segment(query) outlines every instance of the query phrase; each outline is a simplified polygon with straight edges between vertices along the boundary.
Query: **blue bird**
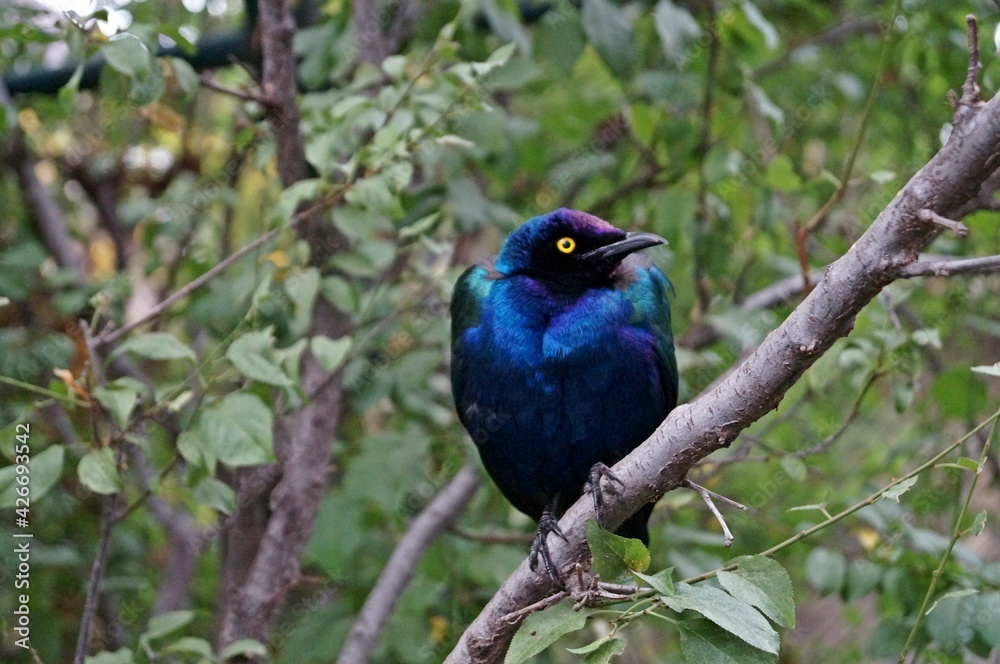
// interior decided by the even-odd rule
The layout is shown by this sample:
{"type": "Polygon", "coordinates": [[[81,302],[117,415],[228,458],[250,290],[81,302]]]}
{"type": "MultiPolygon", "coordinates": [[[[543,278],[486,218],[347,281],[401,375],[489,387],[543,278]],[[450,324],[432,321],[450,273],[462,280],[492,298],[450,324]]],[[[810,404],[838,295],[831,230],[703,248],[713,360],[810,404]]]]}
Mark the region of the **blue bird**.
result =
{"type": "MultiPolygon", "coordinates": [[[[539,554],[549,574],[558,582],[545,541],[549,533],[559,536],[558,517],[586,491],[593,493],[598,519],[601,505],[600,476],[618,481],[607,469],[644,441],[676,406],[678,382],[668,299],[670,284],[662,272],[634,251],[667,242],[655,234],[623,231],[594,215],[564,208],[527,220],[508,236],[493,264],[472,266],[457,281],[452,301],[452,390],[459,418],[475,442],[486,470],[512,505],[539,523],[529,560],[535,571],[539,554]]],[[[619,527],[617,534],[649,542],[647,521],[654,505],[648,504],[619,527]]]]}

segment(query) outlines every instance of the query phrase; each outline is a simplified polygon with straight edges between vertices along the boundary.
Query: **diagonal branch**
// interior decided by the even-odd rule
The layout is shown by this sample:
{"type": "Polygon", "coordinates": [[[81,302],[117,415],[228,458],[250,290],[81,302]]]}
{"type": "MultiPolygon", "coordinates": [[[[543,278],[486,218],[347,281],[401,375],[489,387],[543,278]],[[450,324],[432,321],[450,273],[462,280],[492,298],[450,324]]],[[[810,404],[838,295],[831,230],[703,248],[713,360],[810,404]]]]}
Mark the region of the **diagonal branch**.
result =
{"type": "MultiPolygon", "coordinates": [[[[58,266],[74,273],[81,282],[86,278],[81,247],[71,239],[63,213],[44,185],[38,179],[35,168],[36,162],[27,145],[20,127],[14,126],[8,130],[5,139],[0,145],[0,157],[9,165],[16,175],[25,206],[38,228],[47,248],[58,266]]],[[[17,114],[4,83],[0,79],[0,104],[10,116],[17,114]]]]}
{"type": "Polygon", "coordinates": [[[467,463],[431,501],[412,524],[397,545],[356,619],[338,658],[338,664],[356,664],[368,661],[382,630],[427,546],[446,528],[453,522],[479,485],[479,480],[473,467],[467,463]]]}
{"type": "MultiPolygon", "coordinates": [[[[887,284],[900,277],[939,230],[917,217],[924,208],[951,219],[958,208],[977,196],[981,185],[1000,164],[1000,96],[971,108],[947,143],[906,185],[843,257],[831,264],[812,292],[740,367],[708,393],[693,402],[676,408],[649,439],[614,467],[613,472],[625,482],[616,495],[609,497],[604,506],[605,525],[612,530],[643,505],[681,484],[693,463],[730,444],[742,430],[778,405],[789,388],[838,339],[850,333],[856,316],[887,284]]],[[[541,599],[557,590],[547,576],[532,573],[525,561],[508,579],[468,629],[446,662],[499,662],[518,626],[507,623],[502,618],[541,599]]],[[[550,554],[560,568],[587,556],[582,526],[593,510],[588,496],[574,504],[559,522],[568,542],[550,541],[550,554]]]]}

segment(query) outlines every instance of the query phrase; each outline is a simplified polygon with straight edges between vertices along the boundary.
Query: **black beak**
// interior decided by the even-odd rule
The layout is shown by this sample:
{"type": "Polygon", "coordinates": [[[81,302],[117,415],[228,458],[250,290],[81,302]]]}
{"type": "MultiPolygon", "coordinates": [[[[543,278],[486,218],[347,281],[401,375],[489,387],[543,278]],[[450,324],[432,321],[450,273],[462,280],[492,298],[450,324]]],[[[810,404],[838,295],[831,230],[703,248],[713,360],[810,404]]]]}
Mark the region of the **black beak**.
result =
{"type": "Polygon", "coordinates": [[[583,255],[582,259],[586,261],[604,261],[619,260],[636,251],[649,247],[662,244],[668,244],[667,240],[653,233],[641,232],[628,232],[623,240],[595,249],[583,255]]]}

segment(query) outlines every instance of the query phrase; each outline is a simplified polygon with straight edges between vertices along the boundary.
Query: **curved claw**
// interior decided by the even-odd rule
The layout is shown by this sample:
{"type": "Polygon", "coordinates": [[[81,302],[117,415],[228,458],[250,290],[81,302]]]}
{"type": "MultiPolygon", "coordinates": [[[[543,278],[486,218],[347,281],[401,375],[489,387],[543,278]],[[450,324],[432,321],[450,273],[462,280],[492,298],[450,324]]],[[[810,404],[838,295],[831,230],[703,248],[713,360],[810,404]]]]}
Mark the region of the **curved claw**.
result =
{"type": "Polygon", "coordinates": [[[591,467],[587,481],[584,486],[584,491],[592,496],[594,504],[594,511],[598,524],[602,523],[603,494],[601,484],[601,478],[604,477],[610,481],[606,488],[607,492],[613,495],[617,492],[612,483],[616,483],[621,486],[625,486],[622,480],[615,475],[607,465],[602,462],[598,462],[591,467]]]}
{"type": "Polygon", "coordinates": [[[560,587],[564,585],[549,552],[546,540],[550,533],[566,541],[566,537],[559,527],[557,518],[554,513],[555,501],[544,510],[539,521],[535,538],[532,543],[529,554],[529,566],[532,571],[537,571],[537,564],[540,556],[547,573],[556,585],[560,587]]]}

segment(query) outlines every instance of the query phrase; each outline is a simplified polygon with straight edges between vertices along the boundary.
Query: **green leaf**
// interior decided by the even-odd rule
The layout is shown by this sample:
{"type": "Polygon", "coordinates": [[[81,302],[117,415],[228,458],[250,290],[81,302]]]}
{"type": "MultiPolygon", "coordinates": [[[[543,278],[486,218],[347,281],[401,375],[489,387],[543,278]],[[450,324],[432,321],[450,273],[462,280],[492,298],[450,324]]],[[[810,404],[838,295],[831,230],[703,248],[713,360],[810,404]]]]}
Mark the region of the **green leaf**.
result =
{"type": "Polygon", "coordinates": [[[780,645],[779,636],[764,616],[752,606],[716,588],[704,585],[694,586],[684,583],[677,583],[675,587],[675,594],[670,597],[662,597],[661,601],[668,607],[675,611],[692,610],[701,614],[723,629],[733,634],[752,646],[777,655],[780,645]]]}
{"type": "Polygon", "coordinates": [[[111,389],[95,387],[93,393],[97,400],[108,409],[114,422],[121,431],[127,429],[130,415],[138,399],[138,393],[133,388],[111,389]]]}
{"type": "Polygon", "coordinates": [[[986,510],[983,510],[976,514],[970,529],[974,536],[977,536],[981,534],[985,527],[987,516],[986,510]]]}
{"type": "Polygon", "coordinates": [[[270,409],[256,396],[244,393],[228,394],[220,403],[206,409],[198,420],[196,435],[201,438],[200,445],[222,462],[234,467],[265,463],[273,460],[272,445],[273,416],[270,409]]]}
{"type": "Polygon", "coordinates": [[[566,648],[567,651],[573,654],[583,655],[588,654],[597,650],[608,641],[611,639],[610,635],[607,635],[584,646],[576,648],[566,648]]]}
{"type": "Polygon", "coordinates": [[[979,637],[993,648],[1000,649],[1000,621],[995,618],[1000,615],[1000,592],[994,591],[986,593],[981,593],[975,600],[977,609],[975,613],[976,619],[974,628],[979,637]]]}
{"type": "Polygon", "coordinates": [[[975,588],[966,588],[951,591],[938,598],[926,611],[925,615],[929,615],[944,601],[949,599],[969,596],[977,594],[979,590],[975,588]]]}
{"type": "Polygon", "coordinates": [[[791,579],[785,569],[777,562],[765,556],[754,555],[740,557],[730,562],[740,565],[736,571],[719,571],[718,578],[720,583],[732,596],[757,608],[772,620],[783,627],[795,628],[795,610],[791,579]]]}
{"type": "Polygon", "coordinates": [[[310,341],[310,345],[312,352],[324,370],[328,372],[333,372],[338,369],[346,358],[352,343],[351,337],[342,337],[336,340],[333,340],[323,335],[315,335],[310,341]]]}
{"type": "Polygon", "coordinates": [[[765,44],[768,49],[774,49],[779,45],[780,41],[779,35],[773,24],[765,18],[763,14],[757,6],[747,0],[741,1],[741,7],[745,16],[750,24],[758,30],[764,38],[765,44]]]}
{"type": "Polygon", "coordinates": [[[145,45],[136,36],[126,33],[113,36],[110,41],[100,48],[108,65],[113,69],[131,78],[136,78],[148,72],[151,67],[151,59],[150,54],[145,45]]]}
{"type": "Polygon", "coordinates": [[[202,656],[204,658],[211,660],[213,656],[213,652],[211,644],[204,639],[192,637],[182,637],[163,648],[163,652],[180,653],[189,653],[202,656]]]}
{"type": "Polygon", "coordinates": [[[263,330],[248,333],[234,341],[226,351],[226,357],[243,375],[253,380],[280,387],[288,387],[292,384],[291,380],[279,365],[272,359],[273,337],[271,327],[263,330]]]}
{"type": "Polygon", "coordinates": [[[667,59],[677,66],[685,65],[688,57],[689,43],[698,38],[701,33],[701,29],[697,21],[687,9],[679,6],[669,0],[660,0],[656,5],[653,14],[655,27],[661,41],[663,52],[667,59]]]}
{"type": "Polygon", "coordinates": [[[80,480],[87,488],[96,493],[105,495],[116,493],[121,490],[121,482],[115,460],[114,454],[110,447],[102,447],[101,449],[88,452],[80,461],[78,467],[78,475],[80,480]]]}
{"type": "Polygon", "coordinates": [[[209,476],[205,478],[193,488],[193,497],[201,504],[212,508],[223,514],[231,514],[235,506],[235,493],[231,487],[218,479],[209,476]]]}
{"type": "Polygon", "coordinates": [[[647,584],[654,590],[662,595],[669,596],[674,594],[673,574],[674,568],[670,567],[653,575],[648,575],[635,571],[631,572],[637,577],[647,584]]]}
{"type": "Polygon", "coordinates": [[[794,167],[790,158],[785,155],[779,155],[768,164],[764,179],[765,183],[771,188],[788,192],[797,190],[801,187],[802,182],[794,167]]]}
{"type": "Polygon", "coordinates": [[[291,300],[295,303],[296,307],[311,308],[320,287],[320,277],[319,270],[313,267],[302,269],[297,269],[291,272],[285,280],[284,287],[291,300]]]}
{"type": "Polygon", "coordinates": [[[687,664],[771,664],[777,661],[777,656],[754,647],[705,619],[680,620],[677,625],[680,632],[682,653],[687,664]]]}
{"type": "MultiPolygon", "coordinates": [[[[29,499],[32,505],[44,496],[60,477],[64,461],[65,451],[64,446],[56,444],[50,446],[41,452],[31,457],[27,466],[30,472],[29,499]]],[[[21,486],[17,481],[17,465],[11,465],[0,469],[0,509],[16,507],[16,500],[19,496],[16,491],[17,487],[21,486]]]]}
{"type": "Polygon", "coordinates": [[[401,81],[404,77],[407,60],[406,56],[402,55],[391,55],[382,61],[381,68],[389,78],[395,81],[401,81]]]}
{"type": "Polygon", "coordinates": [[[578,12],[553,12],[549,11],[536,27],[533,43],[536,60],[550,63],[563,75],[569,76],[585,47],[585,36],[582,29],[578,12]]]}
{"type": "Polygon", "coordinates": [[[969,470],[978,473],[981,468],[979,462],[975,460],[968,457],[963,456],[956,461],[956,465],[966,470],[969,470]]]}
{"type": "Polygon", "coordinates": [[[633,27],[626,13],[619,7],[606,0],[584,0],[581,13],[582,25],[585,34],[609,68],[621,77],[627,74],[635,58],[633,27]]]}
{"type": "Polygon", "coordinates": [[[194,55],[198,48],[186,37],[177,26],[164,24],[159,24],[157,28],[160,34],[164,35],[174,41],[183,52],[188,55],[194,55]]]}
{"type": "Polygon", "coordinates": [[[380,174],[376,174],[357,180],[354,184],[345,194],[345,200],[353,205],[392,217],[402,216],[403,210],[399,200],[394,194],[387,178],[380,174]]]}
{"type": "Polygon", "coordinates": [[[973,589],[964,589],[951,592],[943,596],[927,611],[925,624],[927,631],[941,649],[948,653],[957,653],[974,638],[975,633],[976,609],[980,608],[976,597],[966,597],[979,591],[973,589]]]}
{"type": "Polygon", "coordinates": [[[780,458],[780,465],[787,475],[792,479],[798,482],[804,482],[807,478],[807,469],[805,464],[800,457],[792,455],[785,455],[780,458]]]}
{"type": "Polygon", "coordinates": [[[846,573],[846,561],[844,556],[841,552],[819,547],[810,552],[806,560],[805,567],[806,577],[811,586],[822,594],[826,595],[838,592],[843,585],[846,573]]]}
{"type": "Polygon", "coordinates": [[[179,58],[169,58],[173,74],[179,86],[184,93],[184,97],[185,101],[190,101],[198,90],[200,85],[200,81],[197,73],[189,63],[179,58]]]}
{"type": "Polygon", "coordinates": [[[880,499],[891,500],[895,500],[898,504],[900,496],[908,491],[917,481],[918,477],[914,475],[914,477],[904,480],[882,492],[880,499]]]}
{"type": "Polygon", "coordinates": [[[846,580],[844,597],[848,602],[852,602],[866,595],[878,586],[882,578],[883,568],[877,564],[866,559],[862,558],[850,562],[846,571],[846,580]]]}
{"type": "Polygon", "coordinates": [[[155,360],[163,360],[186,359],[192,361],[196,361],[196,356],[191,348],[181,343],[173,334],[166,332],[152,332],[138,335],[131,337],[124,342],[114,351],[113,356],[125,352],[129,352],[139,356],[155,360]]]}
{"type": "Polygon", "coordinates": [[[593,559],[593,565],[595,570],[603,579],[610,580],[618,577],[630,569],[641,572],[646,570],[650,563],[650,555],[647,549],[640,540],[622,537],[601,528],[594,519],[589,519],[585,525],[585,534],[593,559]]]}
{"type": "Polygon", "coordinates": [[[204,465],[207,470],[214,471],[214,458],[209,452],[202,435],[195,426],[180,433],[177,440],[177,448],[182,457],[190,464],[197,465],[204,465]]]}
{"type": "Polygon", "coordinates": [[[223,662],[236,656],[251,657],[266,657],[268,653],[266,646],[254,639],[247,638],[238,640],[231,643],[221,650],[218,656],[218,660],[223,662]]]}
{"type": "Polygon", "coordinates": [[[278,201],[273,210],[273,217],[283,222],[290,221],[299,207],[304,203],[316,199],[323,181],[315,179],[300,180],[292,184],[282,191],[278,201]]]}
{"type": "Polygon", "coordinates": [[[533,613],[526,618],[515,635],[504,660],[505,664],[520,664],[543,651],[564,635],[582,629],[591,610],[585,609],[574,612],[572,602],[560,602],[540,612],[533,613]]]}
{"type": "Polygon", "coordinates": [[[147,643],[152,640],[166,635],[183,627],[192,621],[194,617],[194,612],[190,610],[179,610],[161,614],[150,619],[146,630],[140,637],[140,643],[147,643]]]}
{"type": "Polygon", "coordinates": [[[624,651],[626,644],[622,639],[612,638],[603,643],[595,650],[589,653],[584,660],[584,664],[608,664],[614,656],[619,655],[624,651]]]}
{"type": "MultiPolygon", "coordinates": [[[[968,371],[963,367],[954,367],[936,374],[931,386],[931,394],[943,417],[964,420],[975,419],[987,404],[987,395],[986,386],[983,381],[969,379],[968,371]]],[[[993,375],[988,371],[978,371],[989,375],[993,375]]],[[[984,367],[974,367],[979,369],[984,367]]]]}
{"type": "Polygon", "coordinates": [[[436,226],[443,218],[441,212],[434,212],[419,219],[413,223],[400,229],[399,234],[400,241],[404,241],[411,240],[426,234],[436,226]]]}
{"type": "Polygon", "coordinates": [[[87,656],[85,659],[85,664],[132,664],[133,660],[133,651],[127,648],[123,648],[113,652],[109,652],[105,651],[93,656],[87,656]]]}

